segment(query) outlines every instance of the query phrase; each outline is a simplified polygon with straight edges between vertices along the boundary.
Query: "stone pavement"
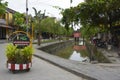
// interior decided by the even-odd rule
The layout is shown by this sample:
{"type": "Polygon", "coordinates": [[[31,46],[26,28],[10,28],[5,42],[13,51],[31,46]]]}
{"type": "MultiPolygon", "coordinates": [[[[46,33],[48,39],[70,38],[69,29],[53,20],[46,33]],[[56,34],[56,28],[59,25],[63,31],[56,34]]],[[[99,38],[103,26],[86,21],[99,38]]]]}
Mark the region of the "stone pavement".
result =
{"type": "MultiPolygon", "coordinates": [[[[90,80],[120,80],[120,64],[102,64],[100,63],[98,64],[84,63],[76,61],[69,60],[58,57],[47,53],[37,49],[38,47],[39,49],[39,46],[35,45],[34,44],[35,50],[35,54],[34,54],[35,56],[47,61],[53,64],[66,70],[77,75],[87,79],[90,80]]],[[[45,46],[43,43],[40,47],[44,46],[45,46]]],[[[46,45],[49,45],[49,44],[46,43],[46,45]]]]}

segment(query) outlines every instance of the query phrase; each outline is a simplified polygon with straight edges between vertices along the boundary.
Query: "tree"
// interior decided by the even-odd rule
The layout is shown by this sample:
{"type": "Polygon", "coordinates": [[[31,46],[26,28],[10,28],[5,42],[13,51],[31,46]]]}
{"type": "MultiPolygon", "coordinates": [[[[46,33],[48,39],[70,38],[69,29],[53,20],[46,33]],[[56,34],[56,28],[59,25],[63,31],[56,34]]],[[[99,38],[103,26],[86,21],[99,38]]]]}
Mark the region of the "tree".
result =
{"type": "Polygon", "coordinates": [[[63,25],[64,24],[67,31],[69,30],[69,26],[72,25],[73,21],[74,23],[75,15],[75,8],[70,7],[72,8],[68,9],[70,8],[64,10],[62,13],[63,16],[61,22],[62,20],[63,25]]]}
{"type": "Polygon", "coordinates": [[[54,30],[53,30],[55,23],[55,19],[53,18],[48,17],[48,18],[43,19],[41,22],[41,28],[43,28],[43,31],[51,33],[54,33],[54,30]]]}
{"type": "MultiPolygon", "coordinates": [[[[13,15],[14,25],[17,26],[17,30],[20,30],[23,26],[23,24],[25,28],[25,19],[23,18],[25,18],[24,14],[22,14],[18,12],[17,12],[13,15]]],[[[26,28],[25,29],[26,31],[26,28]]]]}
{"type": "MultiPolygon", "coordinates": [[[[119,16],[120,18],[120,7],[117,0],[112,0],[106,1],[108,0],[102,1],[96,1],[92,0],[92,2],[81,4],[79,6],[80,13],[79,16],[79,21],[80,19],[82,26],[83,24],[85,28],[86,26],[84,25],[88,25],[92,26],[89,28],[95,29],[96,27],[99,28],[98,32],[96,32],[96,33],[104,31],[107,31],[107,33],[109,32],[113,35],[117,34],[115,33],[114,32],[114,26],[116,26],[116,24],[119,25],[120,20],[119,16]],[[118,5],[116,6],[113,5],[118,5]]],[[[90,32],[91,29],[87,30],[90,32]]]]}
{"type": "Polygon", "coordinates": [[[63,14],[63,18],[64,22],[67,21],[69,21],[66,23],[71,23],[71,21],[77,23],[79,23],[80,22],[83,27],[88,27],[89,25],[88,31],[92,29],[90,29],[91,27],[94,31],[94,28],[98,27],[99,29],[99,33],[101,30],[104,31],[101,29],[104,29],[111,32],[111,34],[113,30],[112,30],[116,24],[120,24],[120,5],[118,0],[103,0],[105,1],[101,0],[85,0],[86,2],[81,3],[77,6],[72,9],[68,10],[68,9],[65,10],[63,14]],[[71,14],[73,17],[68,16],[67,14],[71,14]],[[67,15],[64,15],[65,14],[67,15]]]}
{"type": "Polygon", "coordinates": [[[40,23],[43,18],[44,18],[45,14],[45,11],[44,14],[41,14],[41,10],[39,11],[35,10],[37,9],[33,7],[33,8],[35,12],[34,20],[34,24],[37,30],[38,34],[38,45],[40,45],[41,36],[40,23]]]}
{"type": "Polygon", "coordinates": [[[1,2],[4,0],[0,0],[0,18],[4,13],[5,15],[7,4],[9,3],[5,2],[1,2]]]}
{"type": "Polygon", "coordinates": [[[55,38],[55,36],[60,36],[65,34],[62,33],[65,33],[64,27],[61,25],[60,21],[58,21],[54,18],[48,17],[44,19],[41,21],[41,30],[42,32],[46,32],[49,33],[50,36],[52,33],[52,37],[55,38]]]}

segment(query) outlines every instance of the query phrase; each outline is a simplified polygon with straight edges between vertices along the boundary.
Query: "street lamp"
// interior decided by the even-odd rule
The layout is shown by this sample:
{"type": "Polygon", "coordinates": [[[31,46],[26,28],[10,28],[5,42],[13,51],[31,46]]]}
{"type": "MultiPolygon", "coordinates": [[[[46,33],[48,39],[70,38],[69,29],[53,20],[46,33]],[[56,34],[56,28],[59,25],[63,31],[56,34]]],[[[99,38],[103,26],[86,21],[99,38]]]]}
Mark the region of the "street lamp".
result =
{"type": "Polygon", "coordinates": [[[71,5],[73,1],[71,0],[70,1],[70,8],[71,6],[71,5]]]}
{"type": "Polygon", "coordinates": [[[26,0],[26,20],[27,30],[27,34],[28,32],[28,0],[26,0]]]}

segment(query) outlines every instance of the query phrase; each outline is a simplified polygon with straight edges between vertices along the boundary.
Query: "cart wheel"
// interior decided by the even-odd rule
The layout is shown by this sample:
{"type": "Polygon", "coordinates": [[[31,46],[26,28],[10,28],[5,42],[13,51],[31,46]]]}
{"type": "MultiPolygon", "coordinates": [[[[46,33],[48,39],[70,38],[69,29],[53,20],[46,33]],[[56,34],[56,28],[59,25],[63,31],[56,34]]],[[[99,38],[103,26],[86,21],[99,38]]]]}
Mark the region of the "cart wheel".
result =
{"type": "Polygon", "coordinates": [[[10,68],[9,71],[12,71],[10,68]]]}
{"type": "Polygon", "coordinates": [[[30,68],[26,69],[27,72],[31,71],[30,70],[30,68]]]}
{"type": "Polygon", "coordinates": [[[11,70],[14,75],[16,72],[16,70],[11,70]]]}

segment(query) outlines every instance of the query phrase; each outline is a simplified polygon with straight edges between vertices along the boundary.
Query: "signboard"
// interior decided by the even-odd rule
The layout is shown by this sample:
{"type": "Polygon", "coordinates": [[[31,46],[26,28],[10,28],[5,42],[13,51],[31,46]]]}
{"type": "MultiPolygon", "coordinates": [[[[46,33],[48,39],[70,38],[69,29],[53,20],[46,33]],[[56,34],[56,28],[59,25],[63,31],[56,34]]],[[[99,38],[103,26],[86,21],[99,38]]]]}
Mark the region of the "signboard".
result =
{"type": "Polygon", "coordinates": [[[14,38],[13,40],[13,44],[17,46],[17,48],[23,48],[29,45],[30,45],[30,40],[28,36],[26,35],[28,34],[22,33],[17,33],[14,38]]]}
{"type": "Polygon", "coordinates": [[[79,32],[75,32],[74,35],[74,37],[80,37],[80,33],[79,32]]]}

